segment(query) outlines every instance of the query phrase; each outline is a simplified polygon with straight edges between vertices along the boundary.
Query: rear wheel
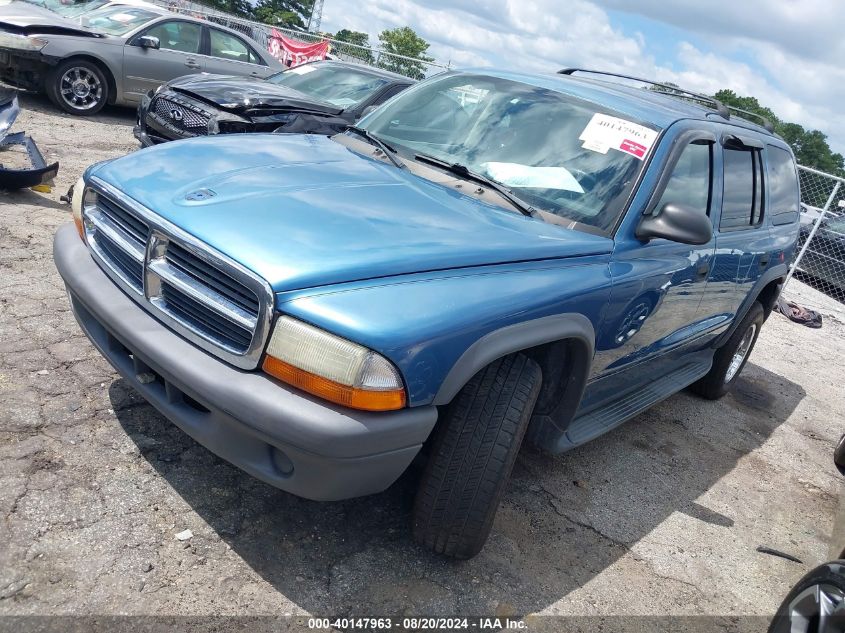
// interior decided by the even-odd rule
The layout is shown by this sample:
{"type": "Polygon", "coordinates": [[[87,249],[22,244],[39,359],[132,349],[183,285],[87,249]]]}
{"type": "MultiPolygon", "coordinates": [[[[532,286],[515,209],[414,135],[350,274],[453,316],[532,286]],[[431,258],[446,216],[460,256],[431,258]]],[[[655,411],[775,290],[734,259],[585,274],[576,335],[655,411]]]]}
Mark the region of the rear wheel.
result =
{"type": "Polygon", "coordinates": [[[53,103],[67,112],[74,115],[92,115],[100,111],[107,102],[109,95],[109,88],[107,79],[103,71],[94,63],[86,60],[78,59],[72,59],[58,65],[48,74],[46,84],[46,92],[53,103]]]}
{"type": "Polygon", "coordinates": [[[439,422],[431,452],[416,498],[414,512],[414,538],[420,543],[438,553],[462,559],[470,558],[481,550],[488,536],[505,487],[520,447],[541,387],[542,377],[539,365],[527,356],[518,353],[496,360],[473,377],[449,405],[443,419],[439,422]]]}
{"type": "Polygon", "coordinates": [[[741,372],[747,361],[756,342],[765,319],[763,307],[759,302],[755,302],[729,339],[715,352],[713,364],[709,372],[702,378],[691,386],[692,391],[706,398],[715,400],[725,395],[741,372]]]}

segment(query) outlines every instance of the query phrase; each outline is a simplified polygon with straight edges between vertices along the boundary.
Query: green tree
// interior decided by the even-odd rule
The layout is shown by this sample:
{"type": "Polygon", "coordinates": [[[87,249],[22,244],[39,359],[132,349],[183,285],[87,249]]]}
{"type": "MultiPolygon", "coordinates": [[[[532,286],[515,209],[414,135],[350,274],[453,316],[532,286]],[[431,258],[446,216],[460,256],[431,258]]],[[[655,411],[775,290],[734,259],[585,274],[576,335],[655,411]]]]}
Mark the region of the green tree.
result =
{"type": "Polygon", "coordinates": [[[252,5],[246,0],[205,0],[205,3],[212,8],[241,17],[251,17],[252,5]]]}
{"type": "Polygon", "coordinates": [[[362,60],[366,63],[372,64],[374,60],[368,35],[363,32],[353,31],[346,29],[341,29],[333,36],[329,36],[334,40],[355,45],[355,47],[342,47],[340,50],[343,54],[352,56],[362,60]]]}
{"type": "Polygon", "coordinates": [[[834,153],[829,146],[826,135],[818,130],[805,130],[800,124],[781,121],[771,109],[763,105],[754,97],[739,96],[733,90],[720,90],[713,97],[726,105],[742,109],[763,116],[773,124],[776,132],[790,145],[794,152],[798,163],[810,167],[839,176],[845,176],[845,161],[841,153],[834,153]]]}
{"type": "Polygon", "coordinates": [[[406,26],[382,31],[378,36],[384,52],[413,59],[404,59],[387,55],[380,56],[379,67],[417,79],[422,79],[425,75],[425,64],[420,62],[429,62],[434,60],[425,54],[429,47],[429,43],[422,38],[410,27],[406,26]]]}
{"type": "Polygon", "coordinates": [[[257,21],[282,27],[304,29],[310,16],[313,6],[313,0],[258,0],[252,11],[254,17],[257,21]]]}

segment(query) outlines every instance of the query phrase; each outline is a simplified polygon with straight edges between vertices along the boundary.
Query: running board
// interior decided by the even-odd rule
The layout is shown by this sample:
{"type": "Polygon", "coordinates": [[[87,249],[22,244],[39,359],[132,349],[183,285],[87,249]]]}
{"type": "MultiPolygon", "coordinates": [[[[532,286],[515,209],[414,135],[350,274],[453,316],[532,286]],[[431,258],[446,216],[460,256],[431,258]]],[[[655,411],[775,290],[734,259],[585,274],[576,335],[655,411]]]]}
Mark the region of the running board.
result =
{"type": "Polygon", "coordinates": [[[565,432],[552,439],[551,444],[542,447],[554,453],[561,453],[572,449],[594,439],[618,426],[661,401],[682,390],[707,374],[712,364],[712,355],[705,359],[690,363],[671,373],[633,392],[627,394],[616,401],[588,412],[575,418],[565,432]]]}

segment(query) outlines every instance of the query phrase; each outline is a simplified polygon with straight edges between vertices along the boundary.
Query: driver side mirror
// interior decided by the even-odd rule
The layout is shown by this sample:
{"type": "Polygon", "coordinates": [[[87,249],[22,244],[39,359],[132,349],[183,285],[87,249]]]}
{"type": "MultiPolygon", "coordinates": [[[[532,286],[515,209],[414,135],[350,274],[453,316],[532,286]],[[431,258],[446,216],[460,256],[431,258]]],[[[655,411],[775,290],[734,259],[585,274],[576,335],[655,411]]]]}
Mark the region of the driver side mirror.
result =
{"type": "Polygon", "coordinates": [[[160,42],[159,38],[154,36],[145,35],[137,38],[137,45],[145,49],[160,49],[160,42]]]}
{"type": "Polygon", "coordinates": [[[712,239],[713,229],[709,218],[700,211],[679,204],[667,203],[657,214],[646,216],[640,223],[636,231],[636,237],[645,241],[656,238],[661,238],[685,244],[700,245],[708,243],[712,239]]]}

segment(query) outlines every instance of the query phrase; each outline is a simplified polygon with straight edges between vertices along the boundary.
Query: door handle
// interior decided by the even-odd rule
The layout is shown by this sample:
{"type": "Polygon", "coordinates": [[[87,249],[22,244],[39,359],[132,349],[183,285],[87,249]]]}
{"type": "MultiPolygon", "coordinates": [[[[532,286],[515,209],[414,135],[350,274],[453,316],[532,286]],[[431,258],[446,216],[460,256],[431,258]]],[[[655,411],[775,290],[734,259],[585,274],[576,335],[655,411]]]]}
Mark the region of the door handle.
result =
{"type": "Polygon", "coordinates": [[[710,268],[709,264],[706,263],[701,265],[697,268],[697,275],[700,277],[706,277],[709,272],[710,268]]]}
{"type": "Polygon", "coordinates": [[[184,65],[187,67],[196,69],[201,67],[200,66],[194,59],[190,59],[186,60],[184,65]]]}
{"type": "Polygon", "coordinates": [[[761,268],[765,268],[768,264],[770,260],[770,256],[769,255],[765,255],[761,257],[759,261],[759,265],[761,268]]]}

